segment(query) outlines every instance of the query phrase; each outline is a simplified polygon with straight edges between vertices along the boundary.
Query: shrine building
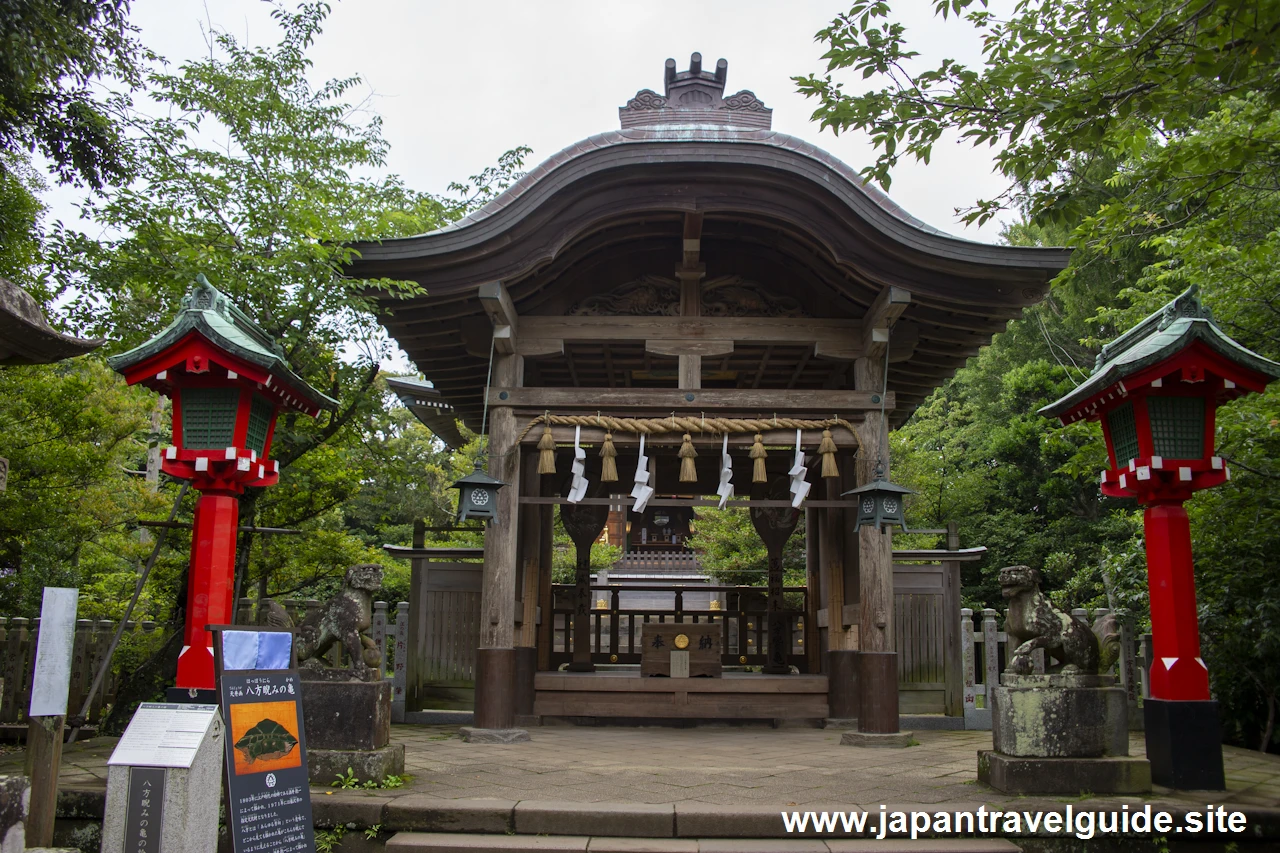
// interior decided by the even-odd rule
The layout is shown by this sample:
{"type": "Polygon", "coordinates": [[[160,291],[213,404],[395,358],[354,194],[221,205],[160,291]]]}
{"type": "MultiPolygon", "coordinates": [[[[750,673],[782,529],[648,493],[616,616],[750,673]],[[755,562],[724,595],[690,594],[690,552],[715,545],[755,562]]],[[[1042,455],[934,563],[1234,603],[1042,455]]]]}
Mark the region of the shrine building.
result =
{"type": "MultiPolygon", "coordinates": [[[[567,146],[473,214],[427,235],[357,244],[349,276],[417,281],[426,294],[403,299],[375,293],[381,320],[427,381],[395,381],[394,388],[446,444],[462,442],[453,419],[489,435],[489,474],[505,483],[485,536],[475,674],[475,727],[510,730],[530,718],[824,718],[854,706],[892,709],[893,720],[864,725],[896,731],[900,684],[909,682],[916,640],[932,631],[950,655],[946,630],[904,624],[910,619],[958,622],[958,562],[982,551],[893,552],[891,528],[854,527],[855,500],[842,494],[891,474],[887,434],[1009,322],[1048,294],[1049,281],[1069,263],[1067,250],[998,246],[956,238],[915,219],[848,166],[809,142],[771,130],[771,110],[748,90],[729,94],[725,59],[706,70],[696,53],[684,72],[669,58],[659,92],[644,88],[619,109],[620,127],[567,146]],[[804,514],[807,586],[785,591],[774,560],[768,589],[725,592],[723,604],[685,607],[677,585],[673,605],[661,614],[627,612],[608,585],[593,588],[580,560],[576,587],[556,590],[551,581],[552,509],[560,504],[566,528],[579,544],[599,539],[614,508],[611,542],[661,550],[679,545],[697,508],[720,505],[726,469],[735,493],[726,506],[751,506],[754,525],[774,556],[804,514]],[[615,668],[645,662],[644,639],[657,625],[718,623],[723,679],[644,678],[615,668]],[[951,566],[930,589],[940,603],[915,613],[911,560],[951,566]],[[586,454],[575,473],[575,446],[586,454]]],[[[953,713],[960,698],[950,678],[925,674],[919,700],[953,713]]]]}

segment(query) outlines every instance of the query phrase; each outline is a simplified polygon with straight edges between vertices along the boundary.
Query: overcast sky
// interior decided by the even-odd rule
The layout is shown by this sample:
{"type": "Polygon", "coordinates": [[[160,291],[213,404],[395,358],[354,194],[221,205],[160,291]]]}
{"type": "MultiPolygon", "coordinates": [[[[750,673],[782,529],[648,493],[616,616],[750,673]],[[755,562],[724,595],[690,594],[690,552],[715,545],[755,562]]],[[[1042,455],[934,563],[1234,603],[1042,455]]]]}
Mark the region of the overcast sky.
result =
{"type": "MultiPolygon", "coordinates": [[[[333,11],[313,52],[316,80],[360,74],[390,146],[390,168],[415,189],[442,193],[449,182],[480,172],[506,150],[528,144],[534,151],[529,167],[584,137],[618,127],[617,108],[642,87],[662,91],[663,62],[672,56],[683,71],[693,51],[701,51],[706,68],[722,57],[728,60],[728,93],[750,88],[773,110],[773,128],[816,143],[858,169],[870,160],[870,147],[854,134],[836,137],[809,119],[815,104],[798,95],[790,77],[822,70],[822,48],[812,36],[845,7],[840,2],[668,0],[570,2],[566,0],[437,2],[425,0],[347,0],[333,3],[333,11]]],[[[930,165],[902,164],[889,193],[912,214],[940,229],[971,239],[995,242],[999,224],[968,228],[958,222],[953,209],[997,192],[1004,185],[992,172],[989,154],[952,143],[940,143],[930,165]]],[[[254,44],[271,44],[279,38],[267,3],[251,0],[134,0],[131,15],[145,44],[173,62],[208,54],[203,29],[212,24],[254,44]]],[[[936,21],[927,0],[894,0],[895,13],[908,23],[914,47],[932,62],[945,55],[973,62],[979,58],[976,39],[963,40],[964,27],[936,21]]],[[[50,196],[52,218],[71,219],[71,193],[57,192],[50,196]]]]}

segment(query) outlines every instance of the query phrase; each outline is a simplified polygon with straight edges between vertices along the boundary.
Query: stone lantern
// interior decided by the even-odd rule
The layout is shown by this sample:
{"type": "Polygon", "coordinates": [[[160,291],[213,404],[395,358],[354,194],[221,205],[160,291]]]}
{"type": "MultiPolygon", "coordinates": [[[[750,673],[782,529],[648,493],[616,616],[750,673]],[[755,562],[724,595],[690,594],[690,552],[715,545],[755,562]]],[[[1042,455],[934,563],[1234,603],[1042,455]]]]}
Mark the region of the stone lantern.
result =
{"type": "Polygon", "coordinates": [[[497,498],[499,489],[507,485],[483,472],[481,460],[475,462],[475,471],[455,483],[452,488],[460,489],[457,518],[459,522],[474,518],[490,521],[497,519],[497,498]]]}
{"type": "Polygon", "coordinates": [[[1230,478],[1226,464],[1214,451],[1216,407],[1247,393],[1259,393],[1280,374],[1280,366],[1242,347],[1217,328],[1208,309],[1199,303],[1193,287],[1102,349],[1089,380],[1040,412],[1064,422],[1101,421],[1111,467],[1102,473],[1101,490],[1108,496],[1136,498],[1143,506],[1154,654],[1150,672],[1150,698],[1144,703],[1147,749],[1154,783],[1174,788],[1223,790],[1224,783],[1217,703],[1210,699],[1207,668],[1201,659],[1189,524],[1183,504],[1195,491],[1219,485],[1230,478]]]}
{"type": "MultiPolygon", "coordinates": [[[[336,403],[294,374],[271,338],[200,274],[194,289],[183,299],[182,308],[169,326],[145,344],[107,359],[111,367],[124,375],[130,385],[141,384],[172,399],[172,445],[163,450],[162,471],[176,478],[190,481],[201,494],[195,509],[183,647],[178,663],[177,693],[215,689],[212,641],[204,626],[233,622],[234,572],[238,522],[238,497],[248,486],[271,486],[279,480],[279,465],[270,456],[277,415],[282,408],[314,417],[323,409],[336,409],[336,403]]],[[[209,693],[201,698],[216,701],[209,693]]]]}

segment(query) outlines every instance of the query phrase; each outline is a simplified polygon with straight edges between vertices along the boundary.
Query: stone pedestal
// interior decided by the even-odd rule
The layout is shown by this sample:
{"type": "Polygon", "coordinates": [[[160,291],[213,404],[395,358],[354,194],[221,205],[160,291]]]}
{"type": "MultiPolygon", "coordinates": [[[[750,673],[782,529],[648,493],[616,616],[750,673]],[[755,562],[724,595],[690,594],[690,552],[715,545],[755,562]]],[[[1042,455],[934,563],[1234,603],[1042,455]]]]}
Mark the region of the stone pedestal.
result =
{"type": "Polygon", "coordinates": [[[345,776],[349,767],[359,782],[380,781],[388,775],[401,775],[404,771],[404,744],[390,745],[391,683],[384,680],[369,682],[308,680],[305,672],[302,683],[303,713],[307,744],[308,776],[313,783],[327,786],[339,775],[345,776]]]}
{"type": "MultiPolygon", "coordinates": [[[[187,766],[158,766],[109,763],[101,847],[102,853],[134,853],[143,839],[153,842],[147,849],[160,849],[168,853],[206,853],[217,848],[219,815],[222,798],[225,730],[220,716],[215,712],[187,766]]],[[[121,754],[118,746],[113,761],[121,754]]]]}
{"type": "Polygon", "coordinates": [[[1225,784],[1220,723],[1216,701],[1172,701],[1148,698],[1143,705],[1147,751],[1153,781],[1160,785],[1180,790],[1225,790],[1225,784]]]}
{"type": "Polygon", "coordinates": [[[0,853],[23,853],[25,846],[25,825],[28,809],[28,785],[26,777],[21,775],[0,776],[0,853]]]}
{"type": "Polygon", "coordinates": [[[994,751],[979,751],[979,781],[1008,793],[1137,793],[1151,790],[1150,763],[1128,756],[1127,693],[1109,676],[1071,675],[1003,675],[1000,686],[991,688],[994,751]]]}

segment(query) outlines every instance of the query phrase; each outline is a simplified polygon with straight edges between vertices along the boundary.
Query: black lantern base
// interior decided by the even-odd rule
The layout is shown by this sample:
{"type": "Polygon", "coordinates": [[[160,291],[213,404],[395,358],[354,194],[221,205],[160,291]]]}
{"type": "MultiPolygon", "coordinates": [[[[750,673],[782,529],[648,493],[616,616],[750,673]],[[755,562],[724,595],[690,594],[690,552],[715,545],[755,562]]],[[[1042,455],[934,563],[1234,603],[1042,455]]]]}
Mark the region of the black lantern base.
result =
{"type": "Polygon", "coordinates": [[[166,691],[166,701],[171,704],[198,704],[215,705],[219,703],[218,693],[217,689],[197,688],[190,688],[168,687],[166,691]]]}
{"type": "Polygon", "coordinates": [[[1180,790],[1226,790],[1218,706],[1217,701],[1172,701],[1149,698],[1144,700],[1145,737],[1152,782],[1157,785],[1180,790]]]}

